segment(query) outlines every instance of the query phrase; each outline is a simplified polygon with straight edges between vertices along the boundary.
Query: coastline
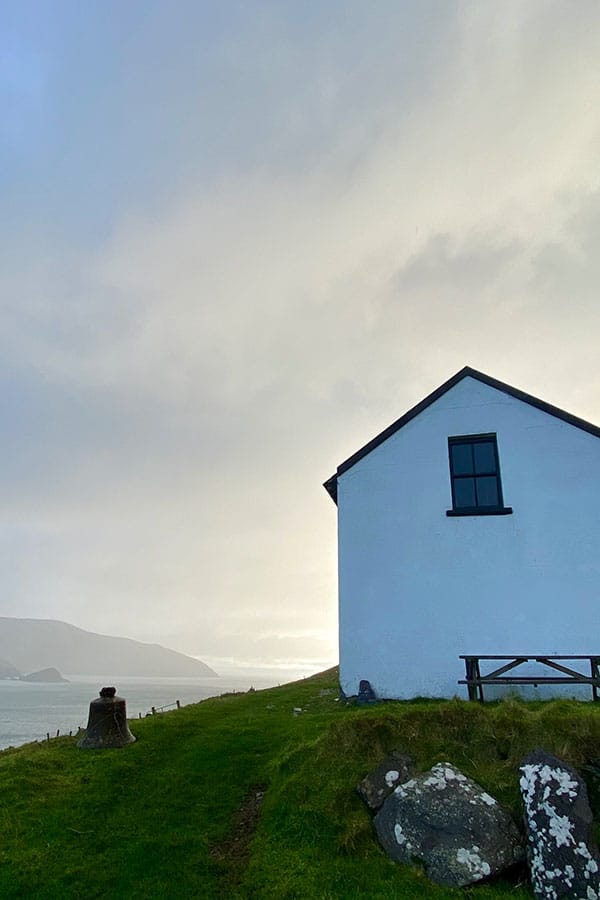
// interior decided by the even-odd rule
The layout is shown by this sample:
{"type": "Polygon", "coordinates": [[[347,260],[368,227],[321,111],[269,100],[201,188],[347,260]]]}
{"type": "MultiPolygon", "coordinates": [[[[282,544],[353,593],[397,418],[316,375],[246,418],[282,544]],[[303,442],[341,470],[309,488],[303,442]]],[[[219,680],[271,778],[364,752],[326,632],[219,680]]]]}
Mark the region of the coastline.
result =
{"type": "Polygon", "coordinates": [[[86,726],[90,702],[97,697],[101,687],[112,685],[126,701],[128,719],[134,719],[149,713],[152,707],[174,705],[177,700],[184,706],[229,692],[244,692],[253,686],[257,691],[296,679],[287,672],[269,676],[259,671],[251,674],[230,672],[219,677],[185,678],[156,678],[125,676],[64,674],[70,681],[57,683],[40,683],[15,680],[0,680],[0,750],[39,740],[45,740],[47,735],[68,734],[86,726]]]}

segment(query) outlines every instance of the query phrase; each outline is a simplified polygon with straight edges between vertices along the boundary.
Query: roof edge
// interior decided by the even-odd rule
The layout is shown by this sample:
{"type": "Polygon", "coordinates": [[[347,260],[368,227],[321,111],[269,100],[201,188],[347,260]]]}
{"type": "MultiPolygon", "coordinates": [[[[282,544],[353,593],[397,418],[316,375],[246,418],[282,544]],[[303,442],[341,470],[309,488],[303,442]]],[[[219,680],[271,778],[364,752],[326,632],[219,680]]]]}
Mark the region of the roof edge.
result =
{"type": "Polygon", "coordinates": [[[471,377],[488,386],[503,392],[575,427],[600,438],[600,427],[569,413],[564,410],[508,384],[470,367],[465,366],[394,422],[377,435],[338,466],[335,475],[331,476],[323,485],[337,505],[337,478],[399,430],[466,377],[471,377]]]}

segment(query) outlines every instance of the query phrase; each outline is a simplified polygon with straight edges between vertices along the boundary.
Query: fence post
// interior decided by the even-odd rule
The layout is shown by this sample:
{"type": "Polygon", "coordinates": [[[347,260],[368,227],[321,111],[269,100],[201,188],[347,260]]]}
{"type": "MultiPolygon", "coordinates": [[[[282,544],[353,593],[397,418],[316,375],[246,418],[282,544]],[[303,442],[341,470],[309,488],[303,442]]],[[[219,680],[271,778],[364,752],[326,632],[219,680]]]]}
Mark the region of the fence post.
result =
{"type": "Polygon", "coordinates": [[[153,706],[151,707],[152,715],[156,715],[156,708],[153,706]]]}
{"type": "Polygon", "coordinates": [[[180,709],[181,707],[180,701],[178,700],[176,701],[177,709],[180,709]]]}

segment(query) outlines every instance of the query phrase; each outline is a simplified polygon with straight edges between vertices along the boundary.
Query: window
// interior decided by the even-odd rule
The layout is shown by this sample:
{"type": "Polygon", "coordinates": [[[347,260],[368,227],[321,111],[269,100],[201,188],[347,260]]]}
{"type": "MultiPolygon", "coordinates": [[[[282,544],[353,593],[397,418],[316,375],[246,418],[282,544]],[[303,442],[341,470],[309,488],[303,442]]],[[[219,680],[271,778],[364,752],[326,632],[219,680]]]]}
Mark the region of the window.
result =
{"type": "Polygon", "coordinates": [[[449,456],[453,509],[446,512],[448,516],[504,514],[512,513],[512,509],[504,507],[503,503],[496,435],[491,434],[448,437],[449,456]]]}

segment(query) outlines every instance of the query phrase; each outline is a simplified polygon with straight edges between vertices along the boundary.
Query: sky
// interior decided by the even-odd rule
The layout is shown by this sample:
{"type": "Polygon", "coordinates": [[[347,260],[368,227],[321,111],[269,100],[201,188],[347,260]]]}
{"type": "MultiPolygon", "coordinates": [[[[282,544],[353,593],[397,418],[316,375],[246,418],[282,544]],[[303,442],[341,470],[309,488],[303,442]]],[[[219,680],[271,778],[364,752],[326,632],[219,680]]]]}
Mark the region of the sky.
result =
{"type": "Polygon", "coordinates": [[[7,0],[0,6],[0,615],[57,618],[91,630],[165,644],[219,666],[265,666],[316,671],[337,661],[336,509],[322,485],[339,463],[466,364],[600,424],[598,361],[600,258],[600,5],[594,1],[505,0],[501,3],[298,0],[145,0],[86,2],[7,0]]]}

